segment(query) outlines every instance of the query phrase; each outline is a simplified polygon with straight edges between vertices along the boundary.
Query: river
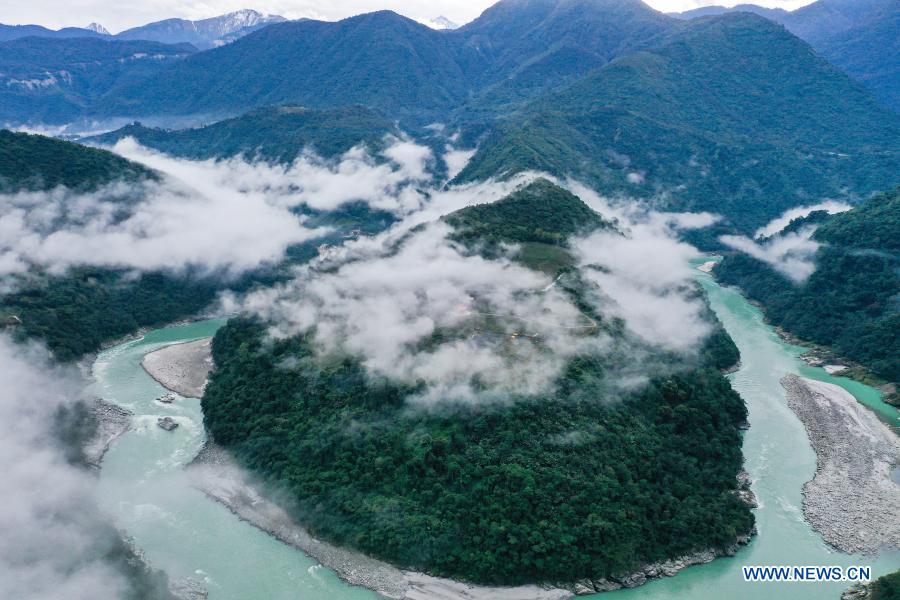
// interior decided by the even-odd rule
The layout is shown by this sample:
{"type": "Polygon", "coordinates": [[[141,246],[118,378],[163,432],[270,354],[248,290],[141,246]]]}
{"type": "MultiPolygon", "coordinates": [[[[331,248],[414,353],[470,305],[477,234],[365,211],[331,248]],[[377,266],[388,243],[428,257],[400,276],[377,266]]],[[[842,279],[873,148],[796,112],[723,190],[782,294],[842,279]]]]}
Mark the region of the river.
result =
{"type": "MultiPolygon", "coordinates": [[[[135,412],[134,428],[119,439],[104,457],[99,484],[103,506],[143,552],[151,564],[166,571],[173,580],[189,576],[208,588],[210,600],[351,600],[378,597],[372,592],[347,585],[301,552],[240,521],[225,508],[190,487],[181,468],[193,458],[205,440],[199,400],[179,398],[169,406],[154,401],[165,391],[141,369],[140,360],[146,353],[172,343],[211,336],[225,321],[210,320],[155,330],[138,340],[126,342],[101,353],[94,364],[96,394],[135,412]],[[156,426],[158,416],[171,415],[182,425],[171,433],[156,426]]],[[[838,598],[846,584],[792,583],[744,583],[741,565],[871,565],[876,576],[900,568],[899,552],[883,553],[877,558],[847,555],[828,548],[803,519],[801,508],[801,486],[815,473],[815,457],[803,427],[787,405],[779,380],[788,371],[843,386],[892,425],[900,425],[899,411],[882,402],[877,390],[806,365],[797,357],[804,349],[786,344],[763,322],[761,313],[734,290],[719,287],[709,275],[698,275],[713,308],[742,353],[742,368],[731,376],[733,385],[747,403],[751,426],[743,440],[746,462],[760,506],[756,513],[759,535],[735,556],[684,570],[675,577],[657,580],[638,588],[599,595],[605,600],[698,600],[778,598],[784,600],[838,598]]]]}

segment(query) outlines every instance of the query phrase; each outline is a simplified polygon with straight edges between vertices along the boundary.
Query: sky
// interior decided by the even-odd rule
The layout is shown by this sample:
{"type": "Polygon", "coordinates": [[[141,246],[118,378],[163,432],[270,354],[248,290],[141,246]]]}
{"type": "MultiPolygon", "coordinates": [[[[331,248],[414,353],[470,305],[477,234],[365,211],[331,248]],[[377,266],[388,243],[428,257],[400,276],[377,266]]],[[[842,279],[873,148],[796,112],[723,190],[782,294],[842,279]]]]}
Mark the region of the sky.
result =
{"type": "MultiPolygon", "coordinates": [[[[33,23],[55,28],[66,26],[84,26],[92,22],[100,23],[113,33],[146,23],[173,17],[200,19],[246,8],[252,8],[266,14],[278,14],[292,19],[302,17],[335,20],[362,13],[385,9],[390,9],[414,19],[425,21],[442,15],[459,24],[473,20],[496,0],[143,0],[139,2],[123,2],[115,0],[69,0],[63,3],[58,0],[5,0],[0,22],[8,24],[22,24],[33,23]]],[[[644,0],[654,8],[666,12],[686,10],[712,4],[734,5],[740,2],[733,0],[644,0]]],[[[769,7],[780,7],[791,10],[810,3],[811,0],[754,0],[756,4],[769,7]]]]}

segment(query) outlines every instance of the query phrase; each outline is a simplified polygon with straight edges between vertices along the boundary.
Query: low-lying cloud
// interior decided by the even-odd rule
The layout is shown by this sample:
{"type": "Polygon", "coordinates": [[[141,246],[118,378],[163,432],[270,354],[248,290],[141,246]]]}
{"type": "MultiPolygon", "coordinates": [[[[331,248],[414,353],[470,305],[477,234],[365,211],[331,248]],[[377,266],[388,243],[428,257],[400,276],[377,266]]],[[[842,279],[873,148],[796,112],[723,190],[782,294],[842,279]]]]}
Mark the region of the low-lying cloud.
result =
{"type": "Polygon", "coordinates": [[[452,229],[438,222],[417,230],[394,246],[391,235],[368,243],[365,255],[322,273],[315,266],[304,270],[289,284],[252,294],[243,300],[242,307],[274,323],[273,332],[280,337],[312,332],[320,354],[348,354],[358,357],[371,374],[411,383],[425,382],[430,386],[429,397],[472,399],[472,381],[488,389],[502,388],[506,393],[533,394],[547,388],[560,370],[563,360],[592,342],[577,333],[593,330],[592,323],[558,290],[550,286],[552,279],[503,257],[491,260],[469,253],[446,238],[452,229]],[[438,331],[449,331],[449,340],[432,346],[425,343],[438,331]]]}
{"type": "Polygon", "coordinates": [[[763,242],[757,242],[745,236],[720,236],[720,241],[730,247],[746,254],[769,265],[777,271],[795,283],[802,283],[816,270],[815,255],[821,245],[811,238],[816,228],[809,226],[796,231],[772,237],[763,242]]]}
{"type": "Polygon", "coordinates": [[[434,158],[430,149],[405,140],[391,139],[380,157],[371,156],[361,147],[352,149],[335,161],[327,161],[307,152],[288,166],[248,161],[242,158],[198,161],[179,159],[143,148],[132,139],[121,140],[113,149],[123,156],[152,168],[163,175],[162,180],[130,184],[119,182],[87,194],[61,188],[45,192],[28,192],[0,195],[0,276],[23,272],[35,266],[57,274],[80,264],[144,270],[181,270],[189,268],[204,272],[237,273],[280,261],[288,247],[328,234],[326,228],[310,228],[300,210],[304,206],[319,211],[331,211],[351,202],[366,202],[370,207],[403,216],[419,210],[428,198],[423,190],[432,180],[428,168],[434,158]]]}
{"type": "Polygon", "coordinates": [[[795,219],[806,217],[811,213],[817,211],[825,211],[832,215],[852,209],[851,205],[842,202],[834,201],[827,201],[818,204],[793,208],[786,211],[780,216],[774,219],[767,224],[756,231],[754,235],[755,239],[770,237],[782,231],[786,227],[795,219]]]}
{"type": "Polygon", "coordinates": [[[0,597],[30,600],[117,598],[127,589],[128,583],[104,558],[115,541],[104,533],[109,527],[97,511],[93,478],[66,463],[51,431],[55,411],[78,397],[79,385],[51,364],[46,352],[36,347],[18,347],[5,335],[0,335],[0,378],[4,388],[0,398],[0,420],[6,425],[0,441],[0,491],[3,497],[3,508],[0,512],[0,597]]]}
{"type": "MultiPolygon", "coordinates": [[[[636,343],[612,348],[614,341],[601,332],[597,322],[577,309],[569,295],[547,275],[527,268],[514,261],[515,248],[510,246],[508,255],[486,259],[449,240],[450,227],[436,219],[468,205],[497,201],[537,175],[525,174],[513,182],[488,182],[429,192],[427,202],[388,231],[331,248],[312,263],[297,270],[293,281],[240,298],[228,297],[225,310],[247,312],[263,317],[276,337],[310,334],[320,355],[349,354],[357,357],[372,375],[425,386],[428,390],[417,398],[431,402],[454,400],[470,401],[550,391],[569,359],[580,353],[632,352],[646,356],[650,348],[691,355],[710,331],[705,305],[696,293],[688,261],[699,253],[676,239],[678,229],[706,226],[718,218],[708,214],[653,213],[627,206],[613,205],[587,188],[569,182],[565,184],[605,217],[617,221],[618,229],[600,231],[572,242],[572,252],[590,289],[587,299],[604,318],[621,318],[636,343]],[[449,332],[438,345],[429,342],[436,332],[449,332]]],[[[621,374],[623,388],[644,381],[647,374],[638,369],[621,374]]]]}

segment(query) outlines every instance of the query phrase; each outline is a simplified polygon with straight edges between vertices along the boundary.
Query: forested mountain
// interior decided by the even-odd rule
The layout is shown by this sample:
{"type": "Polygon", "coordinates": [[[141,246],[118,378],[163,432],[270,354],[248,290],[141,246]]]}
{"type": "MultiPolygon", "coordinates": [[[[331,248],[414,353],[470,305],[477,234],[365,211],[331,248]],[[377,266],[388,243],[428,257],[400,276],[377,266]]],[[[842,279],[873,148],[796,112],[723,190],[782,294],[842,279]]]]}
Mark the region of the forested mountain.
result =
{"type": "Polygon", "coordinates": [[[146,177],[153,177],[152,173],[144,167],[105,150],[93,149],[43,136],[0,130],[0,192],[6,193],[23,190],[43,190],[61,186],[79,190],[91,190],[116,180],[136,181],[146,177]]]}
{"type": "Polygon", "coordinates": [[[897,60],[900,49],[897,32],[900,27],[900,4],[894,0],[819,0],[811,4],[792,11],[765,8],[750,4],[742,4],[729,8],[714,6],[700,8],[673,15],[685,19],[731,12],[753,12],[784,25],[788,30],[809,43],[822,55],[861,82],[884,104],[900,112],[900,67],[897,60]]]}
{"type": "MultiPolygon", "coordinates": [[[[11,276],[4,280],[4,293],[0,298],[0,315],[15,315],[23,321],[17,335],[42,339],[59,360],[68,361],[98,349],[104,341],[130,333],[143,326],[162,324],[198,312],[211,302],[218,288],[212,281],[178,277],[157,273],[145,273],[136,278],[117,270],[84,267],[60,276],[35,271],[19,277],[11,276]]],[[[92,191],[105,184],[121,181],[133,184],[156,175],[144,167],[109,152],[47,137],[0,130],[0,193],[46,190],[61,186],[80,191],[92,191]]]]}
{"type": "Polygon", "coordinates": [[[406,116],[427,121],[463,102],[471,90],[458,49],[446,32],[439,32],[388,10],[349,18],[338,22],[302,21],[271,25],[229,45],[198,54],[170,66],[155,76],[119,89],[96,108],[105,114],[184,114],[218,111],[242,112],[253,107],[286,103],[300,104],[316,108],[362,104],[391,116],[406,116]]]}
{"type": "Polygon", "coordinates": [[[478,110],[495,111],[534,97],[540,92],[558,87],[620,56],[649,46],[680,26],[676,21],[652,9],[639,0],[502,0],[486,10],[478,19],[457,30],[454,35],[479,57],[484,72],[477,76],[486,88],[466,111],[478,110]]]}
{"type": "Polygon", "coordinates": [[[362,106],[317,110],[294,106],[280,106],[256,110],[236,118],[228,119],[197,129],[168,130],[145,127],[139,124],[132,124],[110,133],[86,139],[86,142],[111,145],[126,137],[132,137],[145,146],[173,155],[197,159],[229,157],[242,154],[250,158],[258,157],[268,161],[291,162],[303,151],[309,149],[328,159],[341,154],[361,143],[374,150],[382,147],[387,134],[400,134],[399,130],[393,122],[362,106]]]}
{"type": "Polygon", "coordinates": [[[275,15],[265,15],[253,10],[242,10],[214,17],[195,21],[175,18],[151,23],[123,31],[115,35],[115,39],[130,40],[149,40],[168,44],[189,43],[200,49],[213,48],[235,40],[270,24],[284,22],[285,18],[275,15]]]}
{"type": "Polygon", "coordinates": [[[188,44],[175,46],[145,41],[107,41],[97,38],[54,39],[29,37],[0,43],[0,118],[0,122],[63,123],[79,118],[99,97],[129,80],[138,80],[197,50],[188,44]]]}
{"type": "Polygon", "coordinates": [[[240,111],[269,104],[293,103],[316,107],[360,104],[422,125],[432,119],[444,119],[474,95],[485,90],[486,96],[475,104],[481,110],[491,110],[561,84],[634,49],[643,48],[680,25],[678,21],[654,11],[638,0],[504,0],[467,26],[454,31],[437,31],[389,11],[361,15],[336,22],[304,21],[272,25],[223,49],[197,55],[147,81],[118,92],[96,107],[101,114],[185,114],[199,112],[240,111]]]}
{"type": "Polygon", "coordinates": [[[768,319],[800,338],[833,347],[838,354],[861,363],[888,380],[900,381],[900,273],[900,188],[892,192],[878,195],[851,211],[826,217],[813,238],[822,244],[815,258],[816,270],[803,284],[795,285],[764,263],[744,254],[728,255],[714,270],[716,277],[723,282],[741,287],[749,296],[762,304],[768,319]]]}
{"type": "MultiPolygon", "coordinates": [[[[646,386],[624,391],[612,382],[617,362],[630,360],[624,350],[605,354],[581,353],[571,359],[550,392],[507,398],[499,404],[486,401],[426,409],[409,402],[425,385],[373,375],[357,355],[319,353],[312,334],[266,341],[265,324],[236,318],[220,331],[212,342],[216,368],[202,401],[206,426],[213,438],[233,451],[242,463],[296,500],[295,515],[318,536],[417,570],[478,582],[498,583],[553,582],[621,577],[642,564],[704,548],[724,549],[752,529],[753,517],[735,495],[735,476],[741,464],[739,426],[747,414],[742,402],[717,370],[737,361],[737,350],[727,336],[714,336],[703,364],[675,368],[675,374],[654,376],[646,386]]],[[[485,248],[476,240],[539,240],[565,244],[569,234],[603,221],[577,198],[543,180],[497,203],[470,208],[446,218],[475,250],[485,248]],[[559,210],[535,212],[532,207],[554,205],[559,210]]],[[[479,327],[470,335],[480,347],[517,343],[541,345],[539,340],[514,341],[479,327]]],[[[425,343],[437,346],[470,333],[468,327],[436,331],[425,343]]],[[[586,337],[612,331],[616,344],[627,343],[614,320],[583,332],[586,337]]],[[[679,362],[655,353],[653,360],[679,362]]],[[[576,269],[566,271],[577,281],[576,269]]]]}
{"type": "Polygon", "coordinates": [[[534,103],[496,128],[483,143],[459,179],[469,180],[532,169],[582,178],[609,193],[664,198],[666,206],[683,210],[706,210],[727,216],[738,228],[751,231],[781,213],[785,208],[823,197],[862,194],[892,186],[900,163],[900,117],[876,104],[859,85],[815,54],[811,48],[776,24],[755,15],[742,13],[693,20],[659,47],[625,56],[594,72],[563,91],[534,103]]]}

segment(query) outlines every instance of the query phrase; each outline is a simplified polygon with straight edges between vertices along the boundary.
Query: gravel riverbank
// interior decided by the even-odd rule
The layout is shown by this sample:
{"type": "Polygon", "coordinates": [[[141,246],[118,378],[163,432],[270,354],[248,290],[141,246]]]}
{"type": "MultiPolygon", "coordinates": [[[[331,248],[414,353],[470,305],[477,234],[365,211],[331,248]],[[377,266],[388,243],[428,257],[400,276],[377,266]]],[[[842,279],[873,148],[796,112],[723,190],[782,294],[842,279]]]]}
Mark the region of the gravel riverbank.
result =
{"type": "Polygon", "coordinates": [[[150,376],[166,388],[186,397],[198,398],[202,397],[208,376],[213,366],[210,347],[212,338],[207,337],[196,341],[169,345],[144,356],[141,365],[150,376]]]}
{"type": "Polygon", "coordinates": [[[803,487],[803,511],[811,526],[821,534],[827,543],[844,552],[873,554],[885,546],[900,549],[900,486],[890,478],[894,467],[900,463],[900,439],[870,411],[856,401],[852,395],[838,386],[789,374],[782,379],[789,405],[803,422],[817,457],[816,475],[803,487]]]}
{"type": "Polygon", "coordinates": [[[82,452],[85,462],[92,467],[99,468],[103,457],[113,442],[130,429],[133,415],[130,411],[96,397],[88,406],[96,422],[96,429],[93,435],[82,445],[82,452]]]}

